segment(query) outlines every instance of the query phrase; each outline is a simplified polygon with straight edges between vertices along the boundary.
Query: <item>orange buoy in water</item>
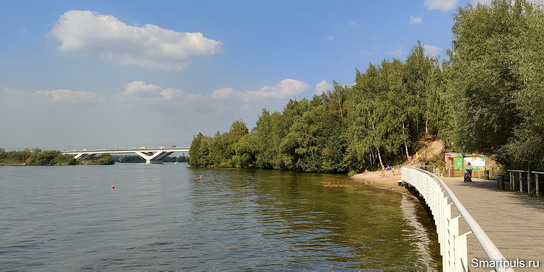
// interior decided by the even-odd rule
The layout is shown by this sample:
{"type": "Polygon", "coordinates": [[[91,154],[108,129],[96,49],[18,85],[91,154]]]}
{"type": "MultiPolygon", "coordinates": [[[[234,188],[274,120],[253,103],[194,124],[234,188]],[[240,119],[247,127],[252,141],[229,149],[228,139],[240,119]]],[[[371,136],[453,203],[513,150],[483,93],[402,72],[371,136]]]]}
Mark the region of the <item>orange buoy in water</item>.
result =
{"type": "Polygon", "coordinates": [[[112,184],[111,189],[115,189],[115,185],[113,185],[112,184]]]}

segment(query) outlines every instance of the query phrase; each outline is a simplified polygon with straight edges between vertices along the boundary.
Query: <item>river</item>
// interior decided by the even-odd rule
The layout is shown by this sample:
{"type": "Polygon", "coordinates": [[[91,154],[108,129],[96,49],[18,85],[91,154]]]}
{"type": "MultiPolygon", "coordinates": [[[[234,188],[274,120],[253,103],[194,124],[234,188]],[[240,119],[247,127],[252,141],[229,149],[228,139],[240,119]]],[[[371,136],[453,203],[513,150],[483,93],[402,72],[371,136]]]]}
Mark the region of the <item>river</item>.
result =
{"type": "Polygon", "coordinates": [[[253,271],[257,270],[282,271],[441,271],[441,260],[433,222],[421,203],[401,194],[369,187],[326,187],[322,182],[347,181],[344,175],[309,174],[284,171],[192,168],[184,164],[147,165],[143,164],[117,164],[112,166],[19,167],[0,167],[0,271],[253,271]]]}

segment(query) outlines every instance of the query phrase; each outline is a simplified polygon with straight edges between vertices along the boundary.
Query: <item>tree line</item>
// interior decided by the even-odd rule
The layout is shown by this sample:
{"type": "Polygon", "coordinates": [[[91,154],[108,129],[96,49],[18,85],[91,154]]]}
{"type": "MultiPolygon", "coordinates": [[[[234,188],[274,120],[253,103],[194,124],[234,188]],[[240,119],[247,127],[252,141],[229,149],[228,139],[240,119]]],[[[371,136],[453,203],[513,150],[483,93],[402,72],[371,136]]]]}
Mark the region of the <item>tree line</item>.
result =
{"type": "Polygon", "coordinates": [[[199,133],[192,142],[189,157],[189,163],[194,166],[200,166],[280,169],[310,172],[332,172],[361,171],[367,168],[383,167],[387,164],[399,163],[414,151],[416,141],[426,134],[437,134],[444,118],[441,103],[444,98],[444,72],[437,58],[426,56],[422,45],[418,42],[404,62],[398,59],[384,60],[378,65],[369,65],[365,71],[356,71],[354,85],[342,86],[335,82],[333,90],[315,96],[310,100],[305,99],[289,101],[282,112],[271,112],[263,110],[251,132],[243,122],[235,121],[228,132],[218,133],[214,136],[205,136],[199,133]]]}
{"type": "Polygon", "coordinates": [[[13,165],[43,166],[64,165],[90,164],[103,165],[111,165],[115,163],[111,155],[109,154],[103,154],[90,161],[86,161],[83,163],[77,160],[71,155],[65,155],[57,150],[43,150],[36,148],[31,150],[27,148],[22,151],[7,151],[3,148],[0,148],[0,166],[13,165]]]}
{"type": "Polygon", "coordinates": [[[77,164],[77,160],[70,155],[64,155],[59,151],[45,151],[37,148],[32,150],[26,149],[22,151],[10,151],[6,152],[4,148],[0,148],[0,165],[37,165],[41,166],[52,165],[73,165],[77,164]]]}
{"type": "Polygon", "coordinates": [[[544,169],[544,109],[540,103],[544,98],[544,12],[542,6],[522,0],[494,0],[489,5],[469,4],[459,9],[454,18],[452,47],[448,52],[448,61],[425,55],[423,46],[418,41],[404,61],[398,59],[384,60],[379,64],[371,64],[363,71],[356,70],[354,85],[342,86],[335,82],[332,90],[309,99],[292,100],[279,112],[262,111],[253,129],[249,130],[245,123],[235,120],[229,131],[212,136],[196,135],[191,145],[189,162],[192,166],[279,169],[313,172],[344,172],[380,168],[405,161],[415,152],[419,140],[425,137],[442,139],[448,150],[470,153],[482,153],[496,158],[498,162],[510,167],[544,169]]]}

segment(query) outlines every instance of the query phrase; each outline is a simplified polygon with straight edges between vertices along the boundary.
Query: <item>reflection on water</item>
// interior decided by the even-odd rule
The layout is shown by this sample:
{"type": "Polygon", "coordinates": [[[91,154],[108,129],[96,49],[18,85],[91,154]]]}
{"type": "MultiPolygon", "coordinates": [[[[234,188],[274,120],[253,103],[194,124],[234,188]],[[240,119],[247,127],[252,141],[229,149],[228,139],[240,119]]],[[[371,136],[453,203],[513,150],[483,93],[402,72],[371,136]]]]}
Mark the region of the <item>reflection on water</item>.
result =
{"type": "Polygon", "coordinates": [[[421,208],[417,208],[421,204],[416,202],[404,195],[402,195],[401,204],[401,208],[406,224],[411,228],[408,230],[409,234],[406,239],[411,239],[419,257],[419,262],[421,262],[426,271],[436,270],[436,263],[434,260],[439,256],[432,254],[437,252],[433,249],[439,248],[437,232],[432,232],[427,228],[425,227],[424,223],[429,224],[433,224],[429,219],[431,215],[426,216],[421,208]]]}
{"type": "Polygon", "coordinates": [[[425,271],[440,270],[441,262],[432,221],[419,202],[396,193],[364,187],[333,188],[324,186],[321,182],[345,180],[345,176],[258,170],[222,170],[189,168],[184,165],[152,165],[131,164],[110,166],[46,167],[0,167],[0,197],[3,201],[0,211],[0,270],[69,270],[104,270],[111,271],[156,270],[237,271],[241,270],[304,271],[324,270],[399,271],[425,271]],[[112,184],[117,185],[115,190],[109,189],[112,184]]]}

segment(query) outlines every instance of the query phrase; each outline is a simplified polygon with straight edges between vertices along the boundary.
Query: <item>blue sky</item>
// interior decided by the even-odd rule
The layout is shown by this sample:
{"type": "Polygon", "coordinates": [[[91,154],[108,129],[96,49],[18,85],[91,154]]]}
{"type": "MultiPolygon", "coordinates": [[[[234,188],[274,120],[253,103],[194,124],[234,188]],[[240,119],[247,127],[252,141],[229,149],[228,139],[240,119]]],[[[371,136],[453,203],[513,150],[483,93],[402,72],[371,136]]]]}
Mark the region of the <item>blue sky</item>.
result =
{"type": "Polygon", "coordinates": [[[177,145],[188,145],[197,132],[208,134],[227,130],[232,121],[243,120],[251,128],[262,109],[280,110],[288,100],[311,96],[329,89],[333,79],[342,84],[352,84],[356,67],[364,71],[369,63],[378,63],[383,59],[399,58],[403,60],[419,39],[426,48],[427,54],[443,58],[452,41],[451,29],[456,8],[471,2],[457,0],[311,1],[26,1],[1,1],[0,21],[0,146],[10,150],[24,148],[61,149],[177,145]]]}

